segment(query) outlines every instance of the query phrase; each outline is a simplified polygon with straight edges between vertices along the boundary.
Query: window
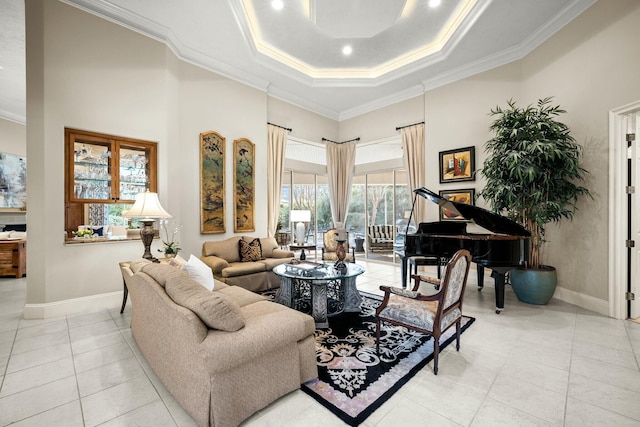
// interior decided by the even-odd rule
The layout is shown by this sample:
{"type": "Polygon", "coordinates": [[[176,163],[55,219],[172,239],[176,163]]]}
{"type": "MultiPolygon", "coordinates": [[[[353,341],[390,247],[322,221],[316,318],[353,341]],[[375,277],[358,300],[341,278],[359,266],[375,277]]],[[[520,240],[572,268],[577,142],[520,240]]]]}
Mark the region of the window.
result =
{"type": "Polygon", "coordinates": [[[127,221],[121,216],[123,211],[129,208],[135,200],[137,194],[147,190],[156,192],[156,175],[157,143],[73,129],[65,129],[65,228],[68,238],[74,237],[72,233],[82,226],[128,225],[127,221]]]}

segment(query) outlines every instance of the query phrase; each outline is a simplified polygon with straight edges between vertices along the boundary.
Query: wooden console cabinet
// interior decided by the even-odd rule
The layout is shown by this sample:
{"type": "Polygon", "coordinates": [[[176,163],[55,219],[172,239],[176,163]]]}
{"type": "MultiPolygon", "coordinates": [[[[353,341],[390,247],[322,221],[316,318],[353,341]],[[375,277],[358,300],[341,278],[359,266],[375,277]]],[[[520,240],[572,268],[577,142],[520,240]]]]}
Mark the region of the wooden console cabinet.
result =
{"type": "Polygon", "coordinates": [[[23,277],[26,273],[26,240],[10,240],[6,241],[0,241],[0,276],[14,276],[17,278],[23,277]]]}

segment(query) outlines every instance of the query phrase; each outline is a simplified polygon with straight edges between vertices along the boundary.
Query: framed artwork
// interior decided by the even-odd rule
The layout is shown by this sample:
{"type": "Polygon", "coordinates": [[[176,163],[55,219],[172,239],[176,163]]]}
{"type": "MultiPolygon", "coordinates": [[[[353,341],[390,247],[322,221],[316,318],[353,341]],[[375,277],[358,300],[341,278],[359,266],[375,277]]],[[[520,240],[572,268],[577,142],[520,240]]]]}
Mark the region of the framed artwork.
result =
{"type": "Polygon", "coordinates": [[[4,153],[0,153],[0,209],[5,210],[26,210],[26,157],[4,153]]]}
{"type": "MultiPolygon", "coordinates": [[[[443,198],[454,202],[472,205],[475,205],[475,189],[457,189],[455,190],[443,190],[439,191],[439,195],[443,198]]],[[[452,212],[440,206],[440,220],[459,221],[464,221],[467,220],[456,212],[452,212]]]]}
{"type": "Polygon", "coordinates": [[[255,231],[255,220],[254,216],[255,196],[255,178],[254,174],[255,154],[255,145],[248,139],[242,138],[234,141],[234,232],[248,232],[255,231]]]}
{"type": "Polygon", "coordinates": [[[472,146],[463,148],[439,152],[439,161],[440,183],[456,182],[463,181],[475,181],[475,147],[472,146]]]}
{"type": "Polygon", "coordinates": [[[210,131],[200,134],[200,170],[201,224],[201,233],[206,234],[221,233],[225,233],[225,147],[226,139],[215,131],[210,131]]]}

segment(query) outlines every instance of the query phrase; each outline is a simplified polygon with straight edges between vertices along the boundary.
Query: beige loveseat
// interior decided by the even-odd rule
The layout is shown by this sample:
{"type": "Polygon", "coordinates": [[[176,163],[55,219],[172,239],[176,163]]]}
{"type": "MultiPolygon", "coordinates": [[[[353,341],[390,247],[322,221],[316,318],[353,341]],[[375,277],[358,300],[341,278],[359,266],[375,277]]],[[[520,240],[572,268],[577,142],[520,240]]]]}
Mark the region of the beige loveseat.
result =
{"type": "Polygon", "coordinates": [[[215,281],[213,292],[193,280],[184,270],[167,264],[156,264],[138,259],[122,269],[132,302],[131,331],[138,346],[154,372],[174,397],[199,426],[224,427],[237,425],[254,413],[284,395],[300,387],[302,383],[317,377],[316,352],[314,342],[314,321],[312,317],[271,301],[244,289],[215,281]]]}
{"type": "Polygon", "coordinates": [[[203,243],[201,260],[212,269],[214,278],[230,285],[237,285],[254,292],[279,287],[281,280],[271,271],[277,265],[290,262],[294,257],[294,253],[290,251],[279,249],[277,241],[274,237],[259,238],[262,252],[262,260],[245,262],[241,262],[239,247],[239,242],[242,238],[246,242],[251,242],[255,238],[246,236],[236,236],[220,241],[209,241],[203,243]]]}

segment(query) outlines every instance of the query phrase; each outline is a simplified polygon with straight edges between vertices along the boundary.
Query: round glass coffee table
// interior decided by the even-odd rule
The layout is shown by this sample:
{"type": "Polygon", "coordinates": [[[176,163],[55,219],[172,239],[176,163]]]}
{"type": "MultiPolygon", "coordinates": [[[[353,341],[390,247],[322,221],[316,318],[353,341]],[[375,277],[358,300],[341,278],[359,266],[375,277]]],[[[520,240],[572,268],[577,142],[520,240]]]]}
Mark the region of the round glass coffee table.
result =
{"type": "Polygon", "coordinates": [[[344,269],[335,268],[333,264],[327,264],[307,262],[300,262],[296,264],[282,264],[274,267],[273,272],[281,278],[281,285],[275,298],[276,302],[306,313],[312,315],[316,323],[316,328],[328,328],[328,317],[345,312],[359,312],[362,299],[356,287],[356,277],[364,272],[364,268],[354,263],[347,263],[344,269]]]}

